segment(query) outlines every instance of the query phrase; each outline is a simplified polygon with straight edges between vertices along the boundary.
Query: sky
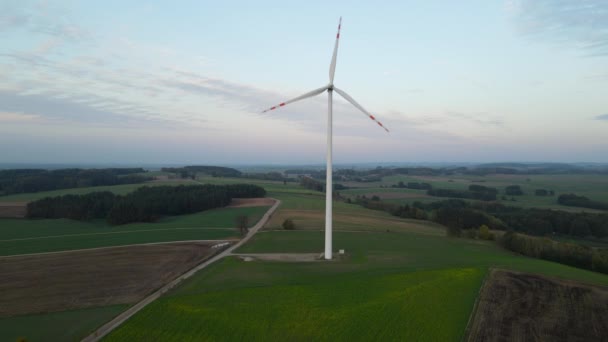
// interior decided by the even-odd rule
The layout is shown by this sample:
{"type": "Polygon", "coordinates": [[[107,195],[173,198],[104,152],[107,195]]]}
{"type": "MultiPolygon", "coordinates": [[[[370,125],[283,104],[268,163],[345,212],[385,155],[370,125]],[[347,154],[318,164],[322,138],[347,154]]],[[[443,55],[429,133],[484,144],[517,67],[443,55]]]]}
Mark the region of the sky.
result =
{"type": "Polygon", "coordinates": [[[264,109],[327,84],[329,67],[339,18],[343,18],[334,85],[348,93],[391,130],[387,133],[340,97],[334,95],[333,148],[335,163],[384,162],[487,162],[510,161],[608,162],[608,1],[601,0],[339,1],[58,1],[0,0],[0,162],[9,163],[304,164],[323,163],[326,151],[327,93],[264,114],[264,109]]]}

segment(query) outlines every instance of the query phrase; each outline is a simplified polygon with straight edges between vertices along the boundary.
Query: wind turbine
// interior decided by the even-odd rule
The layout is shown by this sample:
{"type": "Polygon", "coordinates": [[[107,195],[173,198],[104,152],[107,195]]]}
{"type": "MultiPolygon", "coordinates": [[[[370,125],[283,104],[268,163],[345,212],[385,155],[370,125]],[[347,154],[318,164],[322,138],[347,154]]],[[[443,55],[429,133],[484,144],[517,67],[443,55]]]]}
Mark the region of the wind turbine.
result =
{"type": "Polygon", "coordinates": [[[328,92],[328,117],[327,130],[326,191],[326,206],[325,229],[325,248],[324,257],[327,261],[332,259],[332,212],[333,182],[332,177],[333,173],[332,168],[332,118],[333,96],[333,91],[336,92],[385,130],[389,132],[387,128],[344,91],[339,89],[334,86],[334,78],[342,18],[340,18],[337,35],[329,71],[329,84],[292,99],[281,103],[263,111],[263,113],[282,107],[288,104],[318,95],[326,91],[328,92]]]}

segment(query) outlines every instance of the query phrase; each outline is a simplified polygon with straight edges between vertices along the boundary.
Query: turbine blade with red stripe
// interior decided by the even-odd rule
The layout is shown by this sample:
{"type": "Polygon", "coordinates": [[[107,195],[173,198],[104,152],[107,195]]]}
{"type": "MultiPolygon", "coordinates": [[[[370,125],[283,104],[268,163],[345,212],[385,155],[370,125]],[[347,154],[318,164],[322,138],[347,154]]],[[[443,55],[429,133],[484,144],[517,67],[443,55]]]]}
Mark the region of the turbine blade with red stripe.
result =
{"type": "Polygon", "coordinates": [[[341,23],[342,18],[340,17],[337,35],[336,36],[335,46],[334,49],[330,66],[329,74],[330,84],[333,84],[334,77],[336,65],[337,55],[338,48],[340,35],[341,23]]]}
{"type": "Polygon", "coordinates": [[[325,86],[312,91],[292,99],[281,103],[275,106],[269,108],[261,112],[264,113],[279,108],[291,103],[304,99],[315,96],[322,93],[323,92],[329,88],[325,86]]]}
{"type": "Polygon", "coordinates": [[[387,132],[389,132],[389,130],[379,121],[359,104],[349,95],[345,92],[339,89],[334,87],[333,90],[335,91],[354,106],[364,113],[365,114],[371,119],[374,121],[387,132]]]}

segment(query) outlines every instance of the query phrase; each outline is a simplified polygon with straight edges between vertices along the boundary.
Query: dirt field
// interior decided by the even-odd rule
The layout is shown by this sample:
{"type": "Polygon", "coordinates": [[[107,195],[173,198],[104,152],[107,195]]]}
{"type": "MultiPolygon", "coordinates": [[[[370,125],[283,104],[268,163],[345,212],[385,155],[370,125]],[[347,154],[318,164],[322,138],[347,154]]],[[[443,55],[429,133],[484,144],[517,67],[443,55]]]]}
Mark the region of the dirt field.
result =
{"type": "Polygon", "coordinates": [[[275,203],[273,199],[269,198],[233,198],[229,206],[227,207],[250,207],[267,206],[271,206],[275,203]]]}
{"type": "Polygon", "coordinates": [[[0,202],[0,218],[22,218],[26,216],[26,210],[27,202],[0,202]]]}
{"type": "Polygon", "coordinates": [[[608,341],[608,288],[586,285],[571,281],[558,280],[530,274],[499,270],[492,270],[481,291],[477,309],[470,326],[468,341],[608,341]]]}
{"type": "Polygon", "coordinates": [[[212,249],[210,244],[195,242],[182,243],[131,246],[108,248],[94,250],[0,258],[0,317],[43,312],[49,312],[116,304],[135,303],[151,292],[179,276],[219,250],[212,249]]]}

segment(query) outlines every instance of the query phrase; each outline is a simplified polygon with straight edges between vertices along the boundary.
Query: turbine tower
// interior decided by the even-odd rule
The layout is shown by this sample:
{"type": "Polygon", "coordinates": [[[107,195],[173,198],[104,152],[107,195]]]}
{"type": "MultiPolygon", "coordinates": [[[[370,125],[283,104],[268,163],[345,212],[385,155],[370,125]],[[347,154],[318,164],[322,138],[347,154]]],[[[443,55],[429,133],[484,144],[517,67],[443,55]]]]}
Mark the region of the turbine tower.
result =
{"type": "Polygon", "coordinates": [[[371,114],[366,110],[349,95],[345,92],[335,87],[333,83],[336,65],[337,54],[339,42],[341,25],[341,17],[340,19],[335,44],[329,71],[329,84],[292,99],[281,103],[263,111],[263,113],[279,108],[291,103],[318,95],[326,91],[328,92],[328,110],[327,133],[326,188],[326,206],[325,229],[325,248],[324,257],[327,261],[332,259],[332,212],[333,182],[332,177],[333,173],[332,168],[332,122],[333,94],[334,91],[340,95],[385,130],[389,133],[389,130],[371,114]]]}

